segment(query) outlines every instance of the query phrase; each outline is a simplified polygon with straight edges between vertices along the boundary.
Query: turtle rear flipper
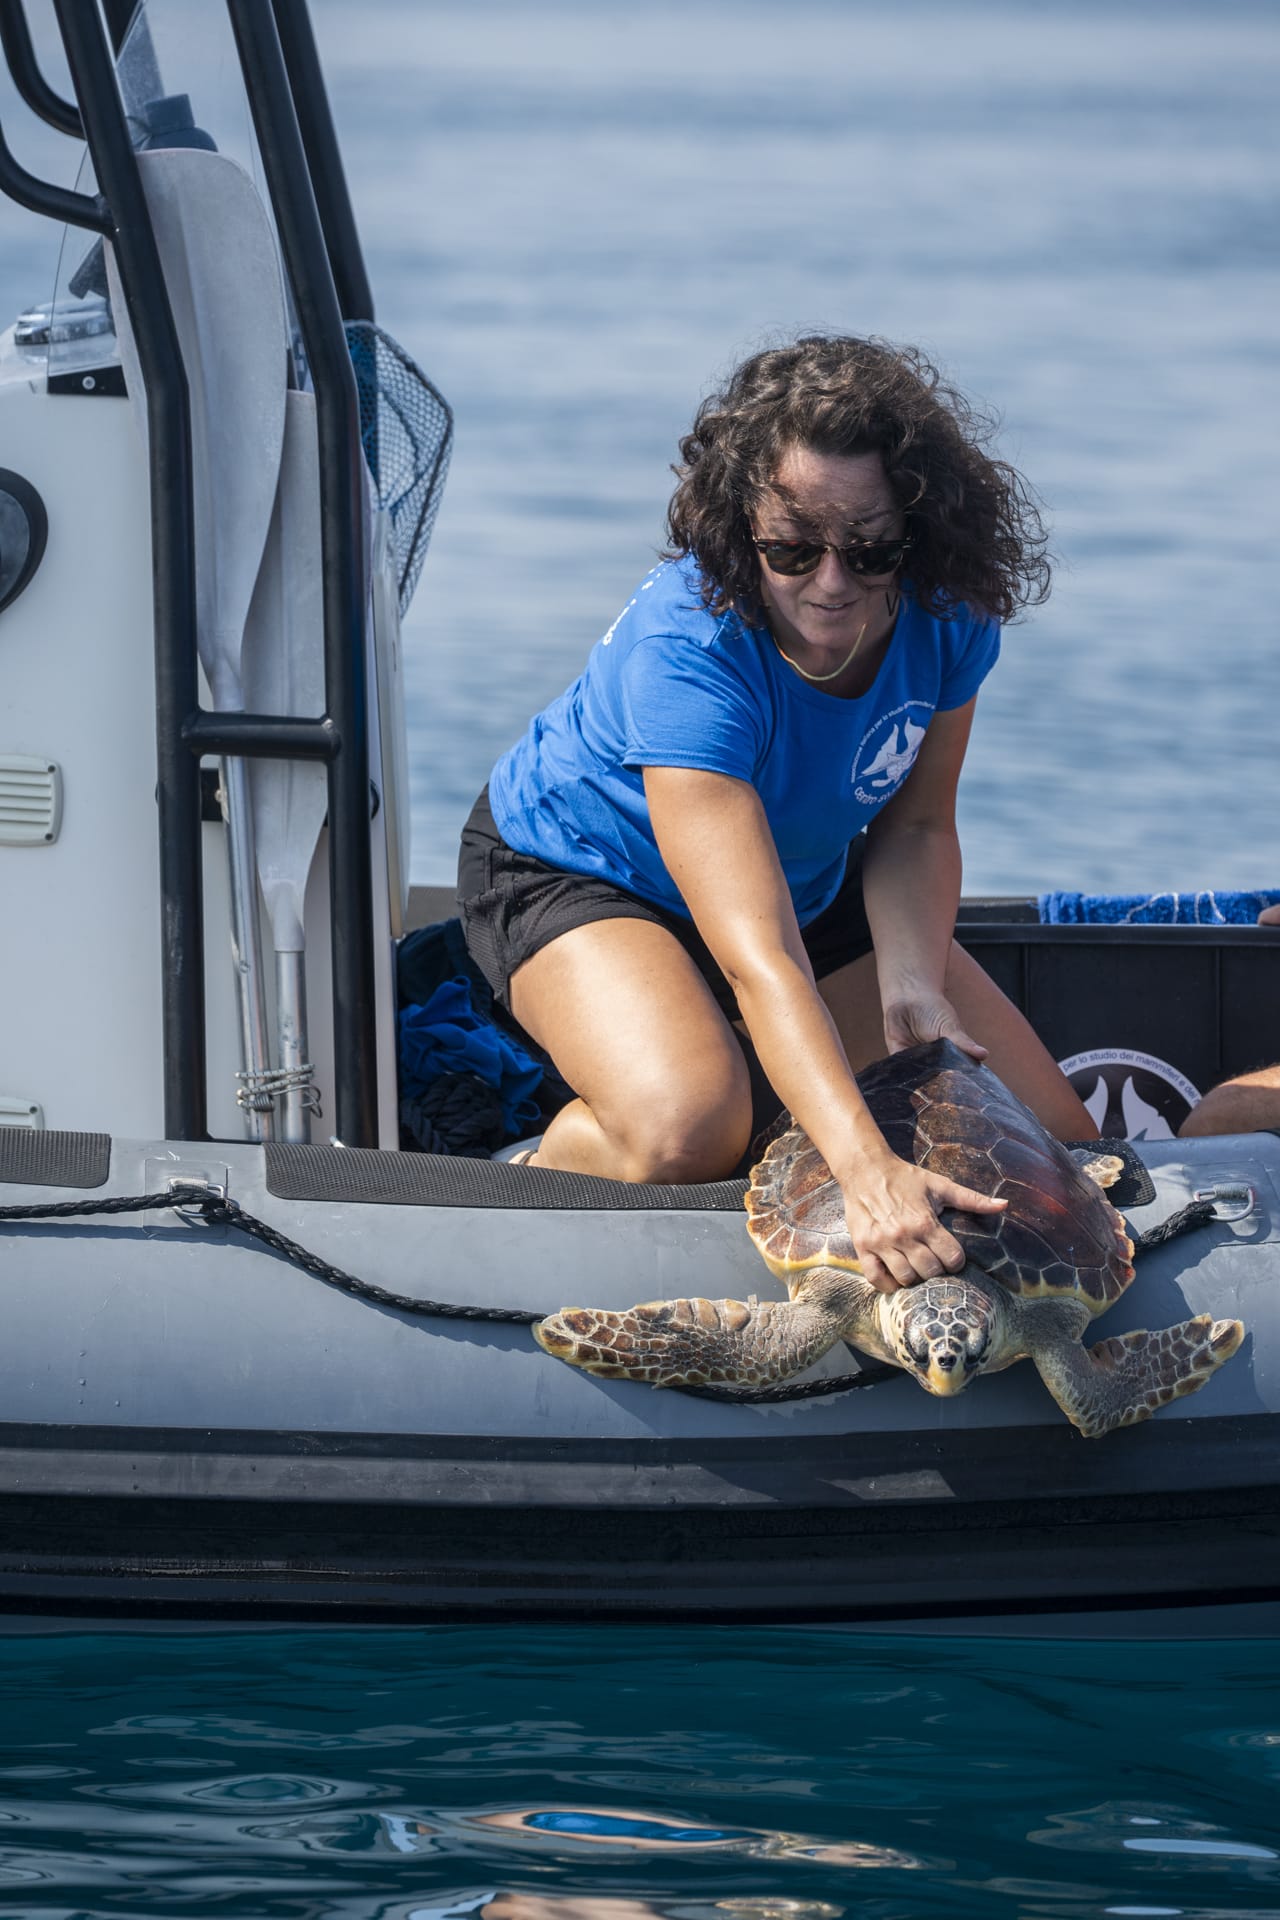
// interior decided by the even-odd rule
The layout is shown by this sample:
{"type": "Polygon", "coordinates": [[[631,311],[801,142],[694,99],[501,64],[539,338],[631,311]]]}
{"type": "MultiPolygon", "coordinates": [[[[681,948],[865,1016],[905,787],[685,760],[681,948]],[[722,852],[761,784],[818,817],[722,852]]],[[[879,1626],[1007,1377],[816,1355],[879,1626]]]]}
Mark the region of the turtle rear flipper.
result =
{"type": "Polygon", "coordinates": [[[1101,1340],[1087,1349],[1073,1341],[1064,1341],[1032,1355],[1046,1384],[1067,1417],[1087,1437],[1099,1437],[1118,1427],[1139,1423],[1176,1398],[1198,1390],[1240,1346],[1245,1330],[1238,1320],[1214,1320],[1206,1314],[1157,1332],[1139,1331],[1101,1340]]]}
{"type": "Polygon", "coordinates": [[[579,1308],[562,1309],[533,1326],[534,1339],[552,1356],[600,1376],[643,1381],[658,1387],[720,1383],[763,1384],[793,1376],[821,1358],[840,1336],[847,1317],[832,1310],[819,1286],[816,1299],[760,1303],[696,1298],[649,1302],[620,1312],[579,1308]]]}

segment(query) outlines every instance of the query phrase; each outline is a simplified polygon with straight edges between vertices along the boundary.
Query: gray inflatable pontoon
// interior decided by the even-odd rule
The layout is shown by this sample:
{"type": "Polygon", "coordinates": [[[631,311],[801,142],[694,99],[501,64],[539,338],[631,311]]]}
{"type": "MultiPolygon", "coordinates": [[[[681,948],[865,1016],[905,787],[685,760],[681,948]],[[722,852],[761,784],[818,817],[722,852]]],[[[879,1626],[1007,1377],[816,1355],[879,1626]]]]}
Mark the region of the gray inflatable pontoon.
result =
{"type": "MultiPolygon", "coordinates": [[[[9,1605],[455,1616],[914,1619],[1268,1600],[1280,1586],[1280,1139],[1265,1135],[1145,1147],[1156,1198],[1128,1216],[1141,1231],[1215,1188],[1223,1218],[1140,1255],[1136,1281],[1102,1324],[1110,1334],[1208,1312],[1245,1321],[1247,1345],[1199,1394],[1100,1442],[1080,1439],[1025,1363],[939,1403],[906,1378],[795,1405],[732,1407],[585,1375],[550,1360],[522,1326],[427,1320],[351,1297],[240,1232],[181,1211],[8,1224],[0,1232],[5,1339],[0,1358],[0,1593],[9,1605]]],[[[44,1133],[2,1160],[5,1206],[156,1193],[167,1180],[213,1179],[247,1212],[346,1272],[412,1298],[542,1310],[581,1298],[606,1307],[694,1291],[738,1297],[771,1284],[745,1234],[739,1188],[643,1190],[501,1165],[303,1146],[189,1148],[44,1133]]],[[[844,1351],[820,1371],[849,1372],[844,1351]]]]}

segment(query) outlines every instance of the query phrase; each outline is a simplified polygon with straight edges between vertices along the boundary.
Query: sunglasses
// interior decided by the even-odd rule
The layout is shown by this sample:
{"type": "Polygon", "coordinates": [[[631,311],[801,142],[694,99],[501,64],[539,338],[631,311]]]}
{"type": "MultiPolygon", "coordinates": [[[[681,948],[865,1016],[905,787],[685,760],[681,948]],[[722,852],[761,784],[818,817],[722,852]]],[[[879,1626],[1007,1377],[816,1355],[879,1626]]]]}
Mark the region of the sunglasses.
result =
{"type": "Polygon", "coordinates": [[[905,537],[900,539],[860,542],[847,545],[771,539],[754,539],[752,543],[772,572],[785,577],[805,576],[815,571],[827,550],[837,553],[846,569],[856,577],[889,575],[897,571],[912,541],[905,537]]]}

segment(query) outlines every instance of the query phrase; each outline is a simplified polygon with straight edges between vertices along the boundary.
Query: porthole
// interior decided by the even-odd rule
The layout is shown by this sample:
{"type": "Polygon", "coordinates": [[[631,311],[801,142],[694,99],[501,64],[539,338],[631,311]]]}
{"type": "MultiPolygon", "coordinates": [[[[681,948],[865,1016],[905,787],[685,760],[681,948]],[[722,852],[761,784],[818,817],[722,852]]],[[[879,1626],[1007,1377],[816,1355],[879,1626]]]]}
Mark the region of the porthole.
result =
{"type": "Polygon", "coordinates": [[[31,483],[10,470],[0,467],[0,612],[19,596],[37,571],[45,551],[48,523],[43,501],[31,483]]]}

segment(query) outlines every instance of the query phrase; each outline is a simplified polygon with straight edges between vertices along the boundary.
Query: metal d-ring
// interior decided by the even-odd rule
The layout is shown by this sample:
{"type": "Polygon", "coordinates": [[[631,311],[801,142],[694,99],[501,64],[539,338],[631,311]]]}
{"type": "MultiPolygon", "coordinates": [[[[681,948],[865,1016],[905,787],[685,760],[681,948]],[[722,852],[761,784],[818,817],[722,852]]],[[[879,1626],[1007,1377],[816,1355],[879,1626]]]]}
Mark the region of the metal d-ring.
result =
{"type": "Polygon", "coordinates": [[[1197,1190],[1192,1197],[1197,1201],[1214,1203],[1215,1219],[1229,1223],[1239,1222],[1253,1212],[1257,1205],[1257,1196],[1253,1187],[1243,1182],[1219,1184],[1209,1188],[1197,1190]]]}

